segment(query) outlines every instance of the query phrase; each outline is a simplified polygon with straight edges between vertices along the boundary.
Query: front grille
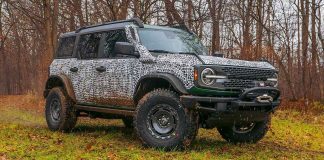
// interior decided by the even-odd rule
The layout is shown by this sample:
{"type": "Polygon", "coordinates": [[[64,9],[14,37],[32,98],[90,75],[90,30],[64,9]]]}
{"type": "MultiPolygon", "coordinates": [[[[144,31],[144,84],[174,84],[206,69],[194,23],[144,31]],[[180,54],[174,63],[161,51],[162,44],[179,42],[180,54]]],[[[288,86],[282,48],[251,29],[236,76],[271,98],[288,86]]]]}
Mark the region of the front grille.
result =
{"type": "Polygon", "coordinates": [[[252,68],[242,67],[224,66],[220,68],[228,77],[230,79],[235,79],[254,80],[265,80],[268,78],[273,76],[276,72],[275,70],[269,69],[252,68]]]}
{"type": "Polygon", "coordinates": [[[251,88],[255,86],[254,81],[252,80],[235,79],[229,79],[228,81],[224,82],[224,87],[229,88],[235,89],[238,88],[251,88]]]}

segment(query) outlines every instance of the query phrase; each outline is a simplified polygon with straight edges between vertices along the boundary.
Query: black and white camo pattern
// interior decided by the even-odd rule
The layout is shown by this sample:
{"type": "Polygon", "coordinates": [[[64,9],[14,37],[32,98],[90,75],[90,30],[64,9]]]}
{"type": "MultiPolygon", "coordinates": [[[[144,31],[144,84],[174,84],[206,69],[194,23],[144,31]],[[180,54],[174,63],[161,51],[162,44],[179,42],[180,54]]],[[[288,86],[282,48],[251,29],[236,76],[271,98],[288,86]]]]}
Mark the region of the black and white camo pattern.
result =
{"type": "MultiPolygon", "coordinates": [[[[137,32],[136,26],[131,25],[125,27],[127,38],[136,48],[139,52],[141,57],[139,58],[111,59],[80,60],[75,58],[69,59],[55,59],[50,66],[50,75],[56,75],[63,74],[69,77],[72,83],[76,98],[79,103],[86,103],[95,99],[120,99],[131,100],[135,91],[136,85],[140,79],[143,76],[158,72],[168,73],[174,75],[179,78],[188,90],[194,86],[193,78],[194,66],[202,63],[198,58],[192,55],[166,54],[162,54],[157,57],[152,56],[148,50],[144,46],[139,43],[139,38],[137,32]],[[98,66],[103,66],[107,68],[106,72],[101,73],[96,71],[98,66]],[[71,72],[70,68],[75,67],[79,68],[78,72],[71,72]],[[135,31],[135,37],[132,36],[131,30],[135,31]]],[[[268,63],[264,62],[253,62],[206,56],[201,56],[206,64],[227,65],[253,67],[274,69],[274,67],[268,63]]]]}
{"type": "Polygon", "coordinates": [[[262,68],[271,69],[275,69],[272,65],[267,62],[263,62],[257,61],[259,62],[247,61],[234,59],[222,58],[218,57],[204,56],[200,56],[206,64],[226,65],[237,66],[247,67],[262,68]]]}
{"type": "Polygon", "coordinates": [[[143,62],[155,62],[156,60],[156,58],[150,54],[150,53],[147,48],[139,43],[140,42],[138,33],[137,32],[136,26],[132,25],[129,25],[125,27],[125,31],[127,36],[128,41],[133,44],[140,54],[140,61],[143,62]],[[132,35],[132,30],[134,33],[134,38],[132,35]]]}

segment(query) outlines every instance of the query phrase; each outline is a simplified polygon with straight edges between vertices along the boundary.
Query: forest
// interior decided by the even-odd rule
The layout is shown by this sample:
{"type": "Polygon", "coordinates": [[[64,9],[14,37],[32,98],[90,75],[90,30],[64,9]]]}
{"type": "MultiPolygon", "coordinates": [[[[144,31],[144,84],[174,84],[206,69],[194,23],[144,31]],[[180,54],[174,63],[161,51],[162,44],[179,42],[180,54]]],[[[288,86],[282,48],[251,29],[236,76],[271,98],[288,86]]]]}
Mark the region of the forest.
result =
{"type": "Polygon", "coordinates": [[[56,49],[58,37],[65,32],[73,31],[82,26],[137,17],[147,24],[162,25],[185,24],[196,34],[200,37],[205,46],[209,49],[209,53],[221,52],[228,58],[235,58],[247,60],[266,60],[278,67],[280,80],[280,88],[285,99],[294,101],[301,100],[306,103],[314,101],[324,100],[324,45],[323,8],[324,2],[320,0],[243,0],[239,1],[233,0],[111,0],[63,0],[0,0],[0,94],[23,94],[30,93],[41,94],[44,88],[44,84],[48,75],[48,67],[51,62],[56,49]]]}
{"type": "MultiPolygon", "coordinates": [[[[324,0],[0,0],[0,160],[13,159],[208,159],[324,159],[324,4],[324,0]],[[49,67],[52,62],[57,49],[59,37],[64,33],[73,31],[84,26],[134,18],[140,18],[145,24],[166,26],[185,25],[200,38],[210,55],[222,53],[227,58],[255,61],[266,61],[274,65],[279,72],[279,88],[281,92],[281,103],[279,109],[274,112],[266,111],[271,117],[264,128],[268,131],[264,138],[256,144],[234,143],[226,142],[216,128],[210,129],[200,128],[191,146],[182,150],[173,150],[169,152],[145,147],[135,131],[136,127],[129,127],[120,119],[101,119],[87,112],[78,114],[79,118],[75,127],[70,133],[52,132],[48,126],[47,102],[42,96],[49,73],[49,67]]],[[[244,134],[250,135],[250,131],[244,134]]]]}

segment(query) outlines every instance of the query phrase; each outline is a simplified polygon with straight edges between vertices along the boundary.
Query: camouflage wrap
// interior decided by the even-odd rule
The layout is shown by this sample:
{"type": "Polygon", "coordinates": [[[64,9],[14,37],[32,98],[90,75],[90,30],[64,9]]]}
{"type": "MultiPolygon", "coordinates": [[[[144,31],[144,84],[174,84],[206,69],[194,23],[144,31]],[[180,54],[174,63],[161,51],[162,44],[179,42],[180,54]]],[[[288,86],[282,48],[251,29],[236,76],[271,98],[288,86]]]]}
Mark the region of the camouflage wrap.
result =
{"type": "MultiPolygon", "coordinates": [[[[134,45],[140,54],[140,58],[101,59],[86,60],[82,60],[74,58],[66,59],[55,59],[50,66],[50,75],[64,74],[70,78],[73,85],[73,88],[78,102],[95,102],[101,100],[116,100],[127,101],[132,99],[137,84],[141,77],[158,72],[169,73],[179,78],[187,90],[194,86],[193,78],[194,66],[202,63],[194,55],[176,54],[162,54],[156,57],[152,56],[148,50],[144,46],[139,43],[139,38],[135,26],[130,25],[125,27],[125,31],[127,36],[128,41],[134,45]],[[103,65],[106,69],[106,72],[97,72],[96,68],[103,65]],[[69,68],[77,67],[79,72],[71,72],[69,68]]],[[[252,67],[274,69],[273,66],[266,62],[253,62],[206,56],[201,56],[206,64],[225,65],[252,67]]]]}

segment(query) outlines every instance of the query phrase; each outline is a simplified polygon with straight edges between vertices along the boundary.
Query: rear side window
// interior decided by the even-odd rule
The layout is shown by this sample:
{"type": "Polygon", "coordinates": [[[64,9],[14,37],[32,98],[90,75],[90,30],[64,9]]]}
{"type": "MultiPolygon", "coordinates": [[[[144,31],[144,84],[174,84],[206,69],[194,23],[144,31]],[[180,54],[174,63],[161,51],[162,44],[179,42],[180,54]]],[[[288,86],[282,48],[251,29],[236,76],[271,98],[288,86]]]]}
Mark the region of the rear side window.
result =
{"type": "Polygon", "coordinates": [[[98,53],[99,49],[100,41],[102,34],[103,33],[93,33],[91,34],[81,35],[78,46],[78,48],[77,50],[80,55],[81,59],[91,59],[96,58],[98,57],[98,53]]]}
{"type": "Polygon", "coordinates": [[[57,57],[59,58],[63,58],[72,57],[75,41],[76,37],[74,35],[73,37],[69,37],[61,38],[59,44],[57,52],[57,57]]]}

